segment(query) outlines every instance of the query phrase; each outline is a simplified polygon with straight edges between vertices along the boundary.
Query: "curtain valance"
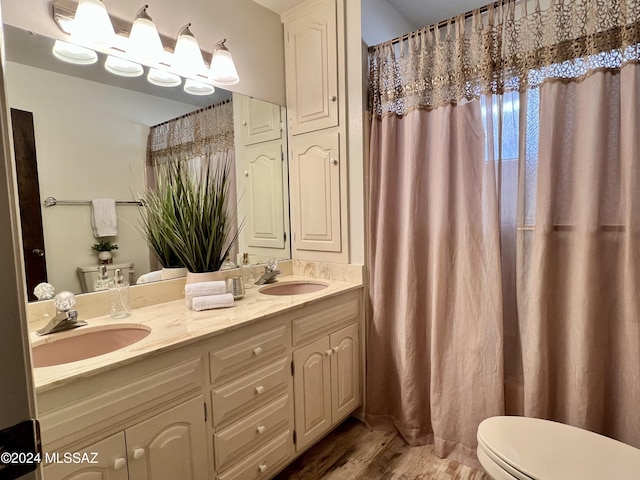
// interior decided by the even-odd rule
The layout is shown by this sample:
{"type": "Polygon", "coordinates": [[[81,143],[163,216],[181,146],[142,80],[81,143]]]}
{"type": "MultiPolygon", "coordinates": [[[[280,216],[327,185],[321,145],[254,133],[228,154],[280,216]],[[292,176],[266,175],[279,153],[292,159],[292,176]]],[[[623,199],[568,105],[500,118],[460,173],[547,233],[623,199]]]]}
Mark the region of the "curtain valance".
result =
{"type": "Polygon", "coordinates": [[[225,152],[234,149],[233,103],[229,100],[217,105],[200,110],[153,127],[149,130],[147,164],[152,165],[163,163],[172,159],[180,159],[189,160],[197,156],[220,152],[225,152]]]}
{"type": "Polygon", "coordinates": [[[640,60],[640,0],[552,0],[545,8],[540,0],[516,2],[510,0],[495,3],[449,20],[437,26],[430,26],[414,32],[399,41],[389,41],[370,48],[370,110],[377,116],[388,114],[402,115],[415,108],[431,109],[476,98],[483,94],[525,90],[539,85],[547,79],[575,79],[585,77],[600,69],[619,69],[622,65],[640,60]]]}

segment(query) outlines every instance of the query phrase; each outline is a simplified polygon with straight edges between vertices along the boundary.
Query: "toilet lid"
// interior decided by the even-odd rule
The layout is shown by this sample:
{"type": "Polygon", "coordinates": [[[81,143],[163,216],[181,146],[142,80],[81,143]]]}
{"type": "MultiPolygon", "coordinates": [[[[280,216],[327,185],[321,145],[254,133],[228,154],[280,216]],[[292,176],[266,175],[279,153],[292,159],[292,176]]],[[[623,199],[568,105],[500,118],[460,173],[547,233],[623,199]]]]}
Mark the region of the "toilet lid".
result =
{"type": "Polygon", "coordinates": [[[493,417],[485,420],[479,425],[477,436],[479,445],[498,463],[503,463],[521,473],[520,477],[544,480],[596,480],[606,479],[627,480],[638,480],[640,469],[640,450],[607,437],[568,425],[546,420],[524,417],[493,417]]]}

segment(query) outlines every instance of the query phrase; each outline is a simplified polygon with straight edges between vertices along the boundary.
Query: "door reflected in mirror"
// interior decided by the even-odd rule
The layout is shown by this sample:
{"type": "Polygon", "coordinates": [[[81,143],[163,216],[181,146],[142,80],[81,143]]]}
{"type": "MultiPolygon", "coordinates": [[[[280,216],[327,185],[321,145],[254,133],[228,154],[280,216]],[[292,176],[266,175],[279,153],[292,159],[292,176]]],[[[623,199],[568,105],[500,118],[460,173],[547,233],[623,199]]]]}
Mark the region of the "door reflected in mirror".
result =
{"type": "Polygon", "coordinates": [[[147,144],[150,127],[227,99],[233,102],[238,218],[246,221],[238,242],[238,253],[250,252],[252,261],[263,258],[290,258],[287,151],[284,107],[219,89],[207,98],[184,94],[180,88],[170,89],[154,86],[144,80],[117,77],[102,69],[64,64],[50,55],[53,40],[4,24],[7,53],[6,78],[8,104],[22,120],[14,121],[15,157],[24,203],[20,205],[30,299],[34,284],[47,280],[59,291],[82,292],[79,270],[98,265],[97,253],[90,247],[100,240],[93,236],[91,200],[105,198],[126,202],[116,206],[117,235],[106,238],[119,246],[112,251],[114,264],[133,264],[133,280],[158,269],[141,233],[140,208],[135,202],[147,187],[147,144]],[[42,202],[48,197],[54,197],[61,203],[47,208],[42,202]],[[31,273],[30,263],[40,264],[42,272],[31,273]],[[83,204],[60,204],[65,201],[79,201],[83,204]]]}

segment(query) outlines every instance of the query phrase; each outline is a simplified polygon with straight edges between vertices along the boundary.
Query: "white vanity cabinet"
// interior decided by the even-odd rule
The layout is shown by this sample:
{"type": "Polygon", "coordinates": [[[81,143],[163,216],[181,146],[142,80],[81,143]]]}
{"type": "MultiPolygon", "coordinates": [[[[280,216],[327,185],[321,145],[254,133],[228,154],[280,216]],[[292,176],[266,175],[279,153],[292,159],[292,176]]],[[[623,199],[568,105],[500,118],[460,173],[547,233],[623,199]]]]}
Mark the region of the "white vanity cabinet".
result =
{"type": "Polygon", "coordinates": [[[58,452],[60,457],[57,463],[53,463],[44,468],[44,480],[64,479],[69,480],[87,480],[91,479],[118,480],[173,480],[178,479],[192,480],[207,479],[208,469],[205,426],[203,419],[203,396],[198,396],[121,432],[89,446],[77,452],[58,452]],[[70,458],[65,458],[65,454],[72,454],[70,458]]]}
{"type": "Polygon", "coordinates": [[[338,132],[324,133],[317,133],[296,136],[291,139],[290,149],[292,162],[290,166],[291,182],[291,220],[294,233],[294,242],[296,250],[338,252],[342,251],[341,226],[340,169],[340,145],[338,132]]]}
{"type": "MultiPolygon", "coordinates": [[[[60,381],[38,391],[38,417],[41,424],[43,449],[50,457],[43,470],[45,480],[264,480],[271,478],[325,433],[361,405],[360,348],[362,289],[355,289],[287,307],[281,313],[273,312],[243,325],[229,325],[228,331],[159,352],[136,361],[123,359],[112,365],[103,365],[100,372],[60,381]],[[80,455],[84,463],[64,462],[66,453],[80,455]],[[60,462],[51,461],[58,454],[60,462]]],[[[260,298],[249,308],[260,308],[260,298]]]]}
{"type": "Polygon", "coordinates": [[[287,98],[291,210],[292,256],[299,259],[347,263],[349,259],[348,244],[348,224],[347,165],[344,153],[347,147],[345,57],[344,0],[308,0],[281,15],[285,31],[285,59],[287,98]]]}
{"type": "Polygon", "coordinates": [[[214,447],[216,471],[220,480],[235,479],[249,480],[270,477],[293,457],[293,426],[291,362],[290,321],[277,318],[247,327],[214,340],[209,356],[212,406],[213,412],[211,418],[214,431],[214,447]]]}
{"type": "Polygon", "coordinates": [[[337,19],[336,0],[309,0],[299,7],[283,15],[284,29],[288,116],[290,133],[294,135],[339,125],[338,58],[337,19]]]}
{"type": "Polygon", "coordinates": [[[302,344],[312,342],[293,351],[296,441],[297,450],[302,451],[356,409],[361,404],[361,395],[359,305],[358,297],[346,296],[342,301],[306,317],[294,320],[294,344],[302,344]]]}
{"type": "Polygon", "coordinates": [[[168,479],[203,480],[209,477],[208,455],[203,387],[205,371],[203,357],[194,346],[180,349],[127,365],[118,366],[101,374],[78,379],[65,385],[38,393],[38,417],[41,423],[43,451],[45,455],[44,478],[48,480],[69,479],[84,480],[95,479],[162,480],[168,479]],[[81,452],[98,455],[81,455],[81,452]],[[65,455],[72,455],[68,462],[65,455]],[[87,461],[98,460],[97,464],[87,461]]]}

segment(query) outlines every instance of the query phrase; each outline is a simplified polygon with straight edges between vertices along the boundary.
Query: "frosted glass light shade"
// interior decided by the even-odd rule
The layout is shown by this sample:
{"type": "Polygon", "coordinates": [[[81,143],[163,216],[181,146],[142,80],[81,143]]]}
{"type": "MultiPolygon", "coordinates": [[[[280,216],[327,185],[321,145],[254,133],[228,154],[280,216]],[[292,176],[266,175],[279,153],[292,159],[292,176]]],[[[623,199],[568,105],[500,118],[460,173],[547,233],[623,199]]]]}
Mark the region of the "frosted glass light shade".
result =
{"type": "Polygon", "coordinates": [[[147,76],[147,80],[151,83],[158,86],[165,87],[174,87],[179,86],[182,82],[181,77],[175,74],[162,70],[154,68],[150,68],[147,76]]]}
{"type": "Polygon", "coordinates": [[[131,57],[146,63],[159,63],[164,51],[161,40],[156,27],[152,20],[148,15],[146,11],[146,4],[138,13],[133,23],[129,38],[127,52],[131,57]]]}
{"type": "Polygon", "coordinates": [[[215,92],[215,88],[212,85],[190,79],[186,79],[184,89],[185,92],[194,95],[201,95],[201,96],[213,94],[215,92]]]}
{"type": "Polygon", "coordinates": [[[105,64],[105,69],[111,73],[121,76],[130,77],[136,77],[141,76],[144,72],[143,66],[132,61],[110,55],[108,55],[105,64]]]}
{"type": "Polygon", "coordinates": [[[73,43],[110,45],[112,44],[115,33],[105,6],[100,0],[80,0],[75,15],[72,26],[71,39],[73,43]]]}
{"type": "Polygon", "coordinates": [[[209,78],[214,82],[220,85],[236,85],[239,81],[239,77],[231,55],[222,40],[214,49],[210,67],[209,78]]]}
{"type": "Polygon", "coordinates": [[[197,41],[189,29],[190,24],[186,24],[179,32],[173,56],[172,65],[172,70],[184,76],[193,76],[198,74],[205,70],[205,64],[197,41]]]}
{"type": "Polygon", "coordinates": [[[52,51],[54,56],[60,60],[73,64],[84,65],[92,64],[97,62],[98,56],[96,52],[90,49],[65,42],[60,40],[56,40],[52,51]]]}

